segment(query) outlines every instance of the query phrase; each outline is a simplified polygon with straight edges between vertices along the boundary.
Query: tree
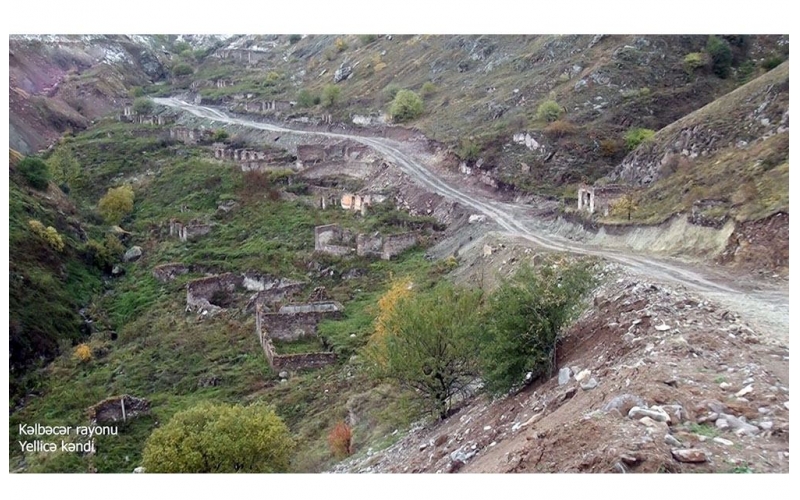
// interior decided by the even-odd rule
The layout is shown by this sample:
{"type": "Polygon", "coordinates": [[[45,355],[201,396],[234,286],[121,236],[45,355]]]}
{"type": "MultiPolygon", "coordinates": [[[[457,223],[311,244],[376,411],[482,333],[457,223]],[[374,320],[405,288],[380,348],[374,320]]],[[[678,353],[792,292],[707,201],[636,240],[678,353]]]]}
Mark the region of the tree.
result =
{"type": "Polygon", "coordinates": [[[540,104],[537,109],[537,118],[549,122],[553,122],[559,119],[563,113],[563,107],[554,100],[547,100],[540,104]]]}
{"type": "Polygon", "coordinates": [[[341,89],[335,85],[330,84],[323,87],[322,98],[322,102],[323,106],[328,107],[332,107],[338,100],[341,93],[341,89]]]}
{"type": "Polygon", "coordinates": [[[55,181],[61,186],[73,187],[80,175],[80,165],[73,155],[70,147],[66,146],[62,146],[57,148],[53,154],[48,158],[47,162],[50,174],[55,181]]]}
{"type": "Polygon", "coordinates": [[[305,108],[309,108],[317,104],[319,104],[320,100],[319,96],[314,95],[308,89],[303,89],[298,92],[297,99],[297,103],[298,107],[305,108]]]}
{"type": "Polygon", "coordinates": [[[424,110],[424,106],[422,98],[417,94],[410,90],[404,89],[397,92],[390,106],[389,112],[394,122],[404,122],[412,120],[416,118],[422,114],[424,110]]]}
{"type": "Polygon", "coordinates": [[[50,179],[50,173],[47,164],[39,158],[33,157],[26,157],[20,161],[17,167],[18,171],[22,174],[28,184],[32,187],[38,190],[46,190],[50,179]]]}
{"type": "Polygon", "coordinates": [[[556,343],[560,329],[575,315],[582,296],[593,286],[593,278],[586,265],[578,265],[562,268],[546,264],[536,270],[524,265],[511,279],[505,280],[491,296],[482,331],[480,355],[483,378],[488,390],[495,393],[503,393],[524,383],[527,373],[532,372],[531,381],[553,372],[555,368],[556,343]]]}
{"type": "Polygon", "coordinates": [[[706,49],[711,59],[712,69],[715,74],[721,78],[727,78],[730,72],[730,67],[733,61],[733,55],[730,46],[727,41],[717,36],[711,35],[708,39],[706,49]]]}
{"type": "Polygon", "coordinates": [[[447,283],[443,283],[426,292],[413,292],[407,295],[399,294],[389,311],[382,319],[383,333],[372,337],[365,348],[365,356],[370,361],[373,375],[380,379],[392,380],[404,387],[416,390],[441,420],[449,414],[451,397],[466,387],[479,372],[475,344],[479,329],[479,314],[483,293],[459,288],[447,283]]]}
{"type": "Polygon", "coordinates": [[[173,68],[173,74],[176,76],[184,76],[192,74],[194,71],[191,66],[185,63],[177,63],[173,68]]]}
{"type": "Polygon", "coordinates": [[[139,97],[134,100],[133,106],[133,110],[136,114],[143,115],[147,115],[152,113],[154,108],[154,104],[149,98],[143,97],[139,97]]]}
{"type": "Polygon", "coordinates": [[[627,220],[630,221],[632,213],[638,209],[638,205],[632,193],[628,192],[613,203],[611,207],[611,210],[614,215],[627,215],[627,220]]]}
{"type": "Polygon", "coordinates": [[[641,143],[648,141],[655,135],[655,131],[645,128],[634,127],[629,129],[624,136],[625,143],[628,150],[636,149],[641,143]]]}
{"type": "Polygon", "coordinates": [[[127,185],[116,188],[110,188],[104,196],[100,200],[98,204],[98,210],[102,217],[110,224],[118,224],[124,217],[132,212],[134,200],[134,193],[132,187],[127,185]]]}
{"type": "Polygon", "coordinates": [[[175,414],[167,424],[155,430],[146,441],[142,458],[142,464],[147,472],[164,473],[271,473],[288,471],[294,442],[286,425],[271,409],[261,405],[247,406],[204,403],[175,414]]]}

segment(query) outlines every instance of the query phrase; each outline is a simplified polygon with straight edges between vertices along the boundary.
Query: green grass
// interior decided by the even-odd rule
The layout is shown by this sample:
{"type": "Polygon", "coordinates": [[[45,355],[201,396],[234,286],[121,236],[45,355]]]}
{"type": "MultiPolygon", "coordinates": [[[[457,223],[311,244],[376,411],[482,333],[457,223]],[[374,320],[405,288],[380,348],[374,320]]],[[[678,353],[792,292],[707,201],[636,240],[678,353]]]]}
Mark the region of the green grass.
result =
{"type": "Polygon", "coordinates": [[[715,426],[708,424],[703,424],[691,423],[688,427],[689,431],[695,434],[705,436],[711,438],[716,437],[720,434],[718,430],[715,426]]]}

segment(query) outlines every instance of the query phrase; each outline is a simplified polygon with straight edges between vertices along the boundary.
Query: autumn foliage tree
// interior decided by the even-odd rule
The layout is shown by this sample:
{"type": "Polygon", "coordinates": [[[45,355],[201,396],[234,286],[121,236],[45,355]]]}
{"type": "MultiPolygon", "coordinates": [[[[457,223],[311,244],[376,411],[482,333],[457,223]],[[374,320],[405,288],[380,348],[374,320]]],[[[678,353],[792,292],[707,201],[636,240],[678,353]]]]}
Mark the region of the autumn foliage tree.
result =
{"type": "Polygon", "coordinates": [[[428,404],[438,417],[442,419],[448,415],[452,396],[465,388],[477,375],[477,360],[475,344],[479,328],[479,316],[482,300],[482,292],[458,288],[448,283],[443,283],[430,290],[404,292],[401,284],[395,284],[383,298],[375,333],[365,348],[365,356],[370,362],[372,372],[377,378],[393,381],[404,387],[415,390],[428,404]]]}
{"type": "Polygon", "coordinates": [[[339,421],[330,432],[328,436],[328,441],[331,451],[335,457],[340,459],[351,455],[353,451],[352,448],[352,429],[345,421],[339,421]]]}
{"type": "Polygon", "coordinates": [[[100,200],[98,204],[98,210],[101,216],[110,224],[118,224],[124,217],[132,212],[134,201],[134,193],[132,187],[127,185],[116,188],[110,188],[104,196],[100,200]]]}
{"type": "Polygon", "coordinates": [[[153,431],[145,444],[141,462],[148,473],[231,473],[235,472],[258,473],[287,472],[294,447],[294,442],[287,427],[272,409],[259,405],[243,406],[222,404],[202,403],[197,406],[175,414],[167,424],[153,431]]]}

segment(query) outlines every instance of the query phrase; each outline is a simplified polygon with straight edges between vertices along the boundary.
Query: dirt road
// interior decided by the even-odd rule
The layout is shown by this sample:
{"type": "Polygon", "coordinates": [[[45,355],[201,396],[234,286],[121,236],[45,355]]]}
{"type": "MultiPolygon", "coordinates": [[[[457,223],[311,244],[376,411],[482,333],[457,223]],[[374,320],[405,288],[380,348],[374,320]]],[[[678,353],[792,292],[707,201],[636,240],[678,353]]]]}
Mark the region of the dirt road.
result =
{"type": "Polygon", "coordinates": [[[736,312],[767,340],[789,346],[789,299],[788,286],[777,287],[769,284],[735,282],[731,277],[700,265],[691,265],[673,260],[583,244],[531,229],[533,221],[510,204],[502,203],[451,185],[436,174],[420,160],[402,149],[402,145],[389,139],[320,131],[298,130],[231,116],[219,110],[189,103],[173,98],[154,98],[157,104],[180,109],[198,117],[222,123],[275,132],[322,136],[340,140],[349,139],[369,146],[400,168],[417,182],[431,191],[456,201],[490,218],[511,235],[528,241],[545,249],[603,257],[626,266],[632,273],[641,275],[652,281],[673,285],[681,285],[692,291],[736,312]]]}

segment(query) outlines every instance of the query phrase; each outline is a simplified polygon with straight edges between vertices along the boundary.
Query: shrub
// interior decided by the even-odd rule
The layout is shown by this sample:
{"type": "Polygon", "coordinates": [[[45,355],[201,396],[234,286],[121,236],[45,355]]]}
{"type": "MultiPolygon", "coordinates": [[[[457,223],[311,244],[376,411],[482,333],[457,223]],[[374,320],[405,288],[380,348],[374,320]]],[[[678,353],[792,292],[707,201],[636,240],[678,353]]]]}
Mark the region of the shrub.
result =
{"type": "Polygon", "coordinates": [[[559,138],[574,134],[577,130],[576,126],[570,122],[563,120],[556,120],[548,125],[544,130],[545,134],[552,138],[559,138]]]}
{"type": "Polygon", "coordinates": [[[429,81],[423,84],[421,88],[421,92],[422,96],[429,96],[437,91],[436,85],[429,81]]]}
{"type": "Polygon", "coordinates": [[[51,178],[62,186],[67,186],[66,192],[68,192],[70,186],[74,185],[80,176],[81,170],[80,165],[75,158],[69,146],[62,145],[56,149],[54,153],[48,158],[47,163],[51,178]]]}
{"type": "Polygon", "coordinates": [[[374,42],[376,39],[377,41],[377,35],[372,35],[369,34],[365,35],[359,35],[359,39],[362,45],[367,45],[374,42]]]}
{"type": "Polygon", "coordinates": [[[227,140],[230,137],[228,132],[223,129],[219,129],[214,132],[214,141],[218,142],[222,142],[227,140]]]}
{"type": "Polygon", "coordinates": [[[134,200],[134,193],[132,187],[127,185],[116,188],[110,188],[104,196],[100,200],[98,204],[98,211],[107,223],[112,224],[117,224],[126,216],[132,212],[134,200]]]}
{"type": "Polygon", "coordinates": [[[77,346],[74,351],[73,355],[76,360],[81,363],[86,363],[92,360],[93,354],[91,348],[87,344],[83,343],[77,346]]]}
{"type": "Polygon", "coordinates": [[[322,105],[329,108],[334,106],[338,100],[341,93],[341,89],[335,85],[331,84],[327,84],[323,89],[321,100],[322,105]]]}
{"type": "Polygon", "coordinates": [[[603,157],[610,158],[614,158],[620,153],[621,147],[618,141],[613,139],[605,139],[600,142],[600,153],[603,157]]]}
{"type": "Polygon", "coordinates": [[[273,410],[260,405],[244,406],[222,404],[202,403],[192,408],[176,413],[167,424],[154,430],[146,442],[142,456],[142,464],[147,472],[162,473],[271,473],[288,471],[294,444],[288,428],[273,410]]]}
{"type": "Polygon", "coordinates": [[[730,67],[733,60],[732,52],[728,42],[721,38],[711,35],[708,39],[706,49],[711,59],[712,71],[721,78],[727,78],[730,72],[730,67]]]}
{"type": "Polygon", "coordinates": [[[458,152],[459,157],[464,160],[469,162],[477,160],[480,154],[481,150],[480,145],[472,139],[462,139],[458,152]]]}
{"type": "Polygon", "coordinates": [[[341,459],[351,455],[353,451],[352,448],[352,428],[343,421],[341,421],[331,430],[328,436],[328,442],[332,453],[336,458],[341,459]]]}
{"type": "Polygon", "coordinates": [[[38,190],[43,190],[47,189],[50,178],[50,173],[46,163],[39,158],[31,157],[26,157],[18,163],[17,169],[22,175],[28,185],[38,190]]]}
{"type": "Polygon", "coordinates": [[[690,75],[694,74],[695,71],[708,65],[708,58],[705,53],[699,52],[694,52],[686,55],[683,60],[683,66],[685,71],[690,75]]]}
{"type": "Polygon", "coordinates": [[[610,209],[611,214],[615,216],[627,217],[628,222],[631,220],[632,213],[638,209],[638,205],[632,193],[624,193],[624,195],[613,202],[612,203],[610,209]]]}
{"type": "Polygon", "coordinates": [[[308,108],[320,103],[320,97],[313,94],[309,91],[305,89],[299,91],[297,98],[297,105],[302,108],[308,108]]]}
{"type": "Polygon", "coordinates": [[[189,65],[185,63],[177,63],[173,68],[173,74],[178,77],[192,74],[194,72],[193,68],[189,65]]]}
{"type": "Polygon", "coordinates": [[[33,233],[52,248],[59,252],[63,252],[65,245],[61,236],[54,227],[50,226],[46,227],[38,220],[29,220],[28,224],[33,233]]]}
{"type": "Polygon", "coordinates": [[[537,109],[537,119],[552,122],[557,120],[563,115],[563,107],[553,100],[547,100],[540,104],[537,109]]]}
{"type": "Polygon", "coordinates": [[[400,122],[404,122],[412,120],[420,116],[424,110],[424,105],[422,99],[414,92],[410,90],[400,90],[397,93],[388,111],[392,117],[393,121],[400,122]]]}
{"type": "Polygon", "coordinates": [[[130,89],[130,93],[131,97],[136,98],[142,97],[146,94],[145,93],[143,88],[139,86],[135,86],[130,89]]]}
{"type": "Polygon", "coordinates": [[[628,130],[625,134],[624,139],[628,150],[632,150],[639,146],[642,143],[649,140],[654,136],[655,132],[651,129],[634,127],[628,130]]]}
{"type": "Polygon", "coordinates": [[[134,100],[133,106],[133,110],[136,114],[143,115],[147,115],[152,113],[154,109],[154,105],[152,101],[148,98],[144,97],[140,97],[134,100]]]}
{"type": "Polygon", "coordinates": [[[289,37],[288,39],[290,44],[294,44],[301,40],[302,39],[302,35],[294,34],[293,35],[289,35],[289,37]]]}
{"type": "Polygon", "coordinates": [[[382,91],[387,100],[391,101],[395,98],[397,94],[402,88],[396,84],[390,83],[382,91]]]}
{"type": "Polygon", "coordinates": [[[480,355],[486,387],[490,392],[502,393],[523,383],[527,373],[532,372],[531,382],[542,376],[551,374],[555,369],[556,340],[561,329],[577,312],[582,297],[595,283],[587,264],[574,265],[563,269],[551,264],[544,265],[535,272],[532,268],[524,266],[510,279],[505,280],[490,298],[484,326],[482,330],[480,355]]]}
{"type": "Polygon", "coordinates": [[[458,288],[445,282],[426,292],[412,292],[407,295],[400,294],[379,323],[380,327],[370,339],[364,351],[366,359],[370,361],[372,373],[376,378],[390,380],[415,391],[442,420],[448,415],[452,396],[465,388],[477,375],[477,355],[474,342],[480,330],[479,313],[482,300],[482,292],[458,288]]]}
{"type": "Polygon", "coordinates": [[[347,50],[348,46],[344,39],[340,38],[337,38],[334,43],[335,49],[339,52],[343,52],[347,50]]]}
{"type": "Polygon", "coordinates": [[[767,71],[771,70],[783,63],[783,57],[775,55],[767,58],[761,63],[761,67],[767,71]]]}

